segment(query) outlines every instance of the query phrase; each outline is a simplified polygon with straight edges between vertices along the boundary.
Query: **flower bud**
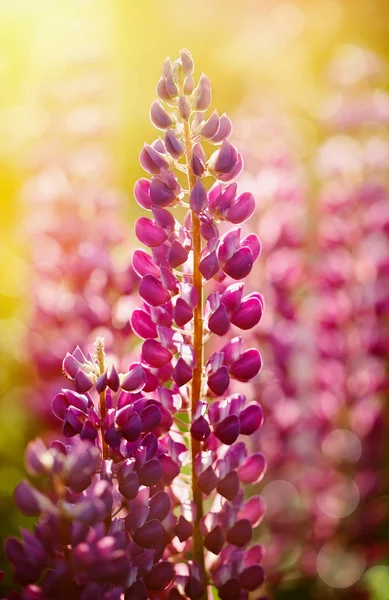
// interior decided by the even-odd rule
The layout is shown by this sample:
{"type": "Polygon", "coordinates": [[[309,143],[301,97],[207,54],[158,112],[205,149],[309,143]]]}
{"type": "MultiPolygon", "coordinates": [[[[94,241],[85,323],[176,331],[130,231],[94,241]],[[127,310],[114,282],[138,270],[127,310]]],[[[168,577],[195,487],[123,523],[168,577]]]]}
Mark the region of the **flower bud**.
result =
{"type": "Polygon", "coordinates": [[[173,121],[167,112],[166,112],[158,101],[154,101],[150,109],[150,117],[151,121],[156,128],[163,130],[167,129],[173,125],[173,121]]]}
{"type": "Polygon", "coordinates": [[[194,105],[196,110],[204,111],[208,109],[210,105],[211,101],[211,86],[209,78],[203,74],[202,74],[200,78],[199,83],[196,90],[195,104],[194,105]]]}
{"type": "Polygon", "coordinates": [[[228,530],[226,538],[228,543],[232,544],[239,547],[242,547],[246,545],[251,541],[252,537],[252,527],[250,522],[246,519],[241,519],[235,523],[235,525],[228,530]]]}
{"type": "Polygon", "coordinates": [[[177,138],[174,132],[170,129],[166,131],[164,140],[165,142],[166,150],[170,153],[173,158],[178,159],[183,155],[185,150],[183,145],[177,138]]]}
{"type": "Polygon", "coordinates": [[[185,97],[184,96],[180,96],[179,98],[178,105],[179,112],[182,119],[186,121],[188,120],[191,112],[189,105],[185,97]]]}
{"type": "Polygon", "coordinates": [[[208,438],[211,432],[208,422],[203,415],[199,415],[201,416],[194,420],[191,426],[190,430],[192,437],[198,441],[206,441],[208,438]]]}
{"type": "Polygon", "coordinates": [[[230,381],[229,374],[228,370],[226,366],[222,366],[214,373],[208,376],[207,382],[208,386],[213,393],[217,396],[222,396],[228,388],[230,381]]]}
{"type": "Polygon", "coordinates": [[[190,206],[193,211],[198,214],[207,208],[208,201],[207,197],[207,193],[204,187],[199,178],[197,178],[195,185],[191,193],[190,198],[190,206]]]}
{"type": "Polygon", "coordinates": [[[192,369],[186,362],[183,358],[179,358],[173,370],[172,375],[174,380],[178,387],[182,387],[182,386],[187,384],[192,378],[193,374],[192,369]]]}
{"type": "Polygon", "coordinates": [[[224,544],[225,540],[221,527],[217,525],[204,537],[204,546],[211,552],[216,555],[220,554],[222,548],[224,544]]]}
{"type": "Polygon", "coordinates": [[[182,49],[180,52],[180,57],[184,74],[186,74],[193,73],[194,69],[194,66],[193,59],[190,52],[186,49],[182,49]]]}
{"type": "Polygon", "coordinates": [[[190,537],[192,536],[193,532],[193,524],[191,523],[181,515],[178,519],[177,522],[175,529],[175,532],[181,543],[185,541],[190,537]]]}

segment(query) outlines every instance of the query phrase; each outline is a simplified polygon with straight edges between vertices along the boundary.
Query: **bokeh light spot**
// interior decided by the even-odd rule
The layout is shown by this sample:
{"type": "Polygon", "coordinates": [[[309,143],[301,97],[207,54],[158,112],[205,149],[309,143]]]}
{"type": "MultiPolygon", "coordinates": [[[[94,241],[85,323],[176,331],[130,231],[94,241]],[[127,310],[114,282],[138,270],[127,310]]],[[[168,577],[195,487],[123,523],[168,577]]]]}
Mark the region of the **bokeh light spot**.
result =
{"type": "Polygon", "coordinates": [[[346,551],[332,543],[328,543],[321,548],[317,556],[316,564],[318,573],[323,582],[332,587],[340,589],[349,587],[353,585],[362,577],[366,563],[364,558],[359,552],[353,551],[346,551]]]}

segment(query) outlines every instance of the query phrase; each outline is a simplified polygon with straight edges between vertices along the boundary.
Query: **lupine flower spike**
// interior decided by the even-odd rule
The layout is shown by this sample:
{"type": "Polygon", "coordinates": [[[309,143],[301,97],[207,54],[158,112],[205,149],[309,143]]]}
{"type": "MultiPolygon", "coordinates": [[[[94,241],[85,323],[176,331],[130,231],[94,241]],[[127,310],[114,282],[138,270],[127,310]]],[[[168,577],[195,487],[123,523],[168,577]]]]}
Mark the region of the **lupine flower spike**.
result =
{"type": "Polygon", "coordinates": [[[53,411],[62,422],[66,443],[54,442],[48,450],[39,440],[27,449],[27,464],[31,473],[51,478],[49,494],[24,481],[16,490],[16,502],[26,514],[42,516],[34,534],[24,532],[24,541],[9,540],[7,550],[19,581],[27,590],[14,598],[145,600],[149,598],[205,600],[213,590],[223,600],[243,600],[263,584],[262,545],[250,545],[254,528],[264,516],[264,503],[258,495],[244,502],[242,485],[259,482],[266,469],[262,453],[249,454],[244,440],[262,425],[262,408],[239,393],[229,394],[230,379],[245,382],[255,379],[261,367],[261,355],[256,348],[245,349],[239,335],[223,341],[206,360],[204,348],[207,337],[223,338],[233,326],[245,331],[256,325],[262,316],[263,298],[257,291],[244,297],[243,278],[249,274],[260,252],[260,241],[254,233],[245,236],[240,226],[254,213],[253,195],[238,192],[234,181],[243,168],[242,157],[229,140],[233,125],[226,115],[204,116],[211,103],[211,85],[203,74],[195,87],[191,54],[184,49],[177,61],[166,60],[150,115],[153,124],[162,131],[160,138],[142,149],[139,160],[152,179],[140,179],[135,186],[135,198],[151,217],[140,217],[135,225],[136,236],[151,251],[135,250],[132,263],[140,279],[139,293],[144,304],[132,313],[132,328],[143,340],[140,358],[122,374],[105,365],[103,341],[96,341],[96,355],[84,355],[79,348],[65,358],[63,368],[76,389],[63,391],[54,398],[53,411]],[[213,283],[225,280],[228,285],[223,293],[213,290],[213,283]],[[222,221],[235,225],[220,235],[219,226],[222,221]],[[172,213],[188,210],[181,224],[172,213]],[[208,158],[203,144],[216,146],[208,158]]]}

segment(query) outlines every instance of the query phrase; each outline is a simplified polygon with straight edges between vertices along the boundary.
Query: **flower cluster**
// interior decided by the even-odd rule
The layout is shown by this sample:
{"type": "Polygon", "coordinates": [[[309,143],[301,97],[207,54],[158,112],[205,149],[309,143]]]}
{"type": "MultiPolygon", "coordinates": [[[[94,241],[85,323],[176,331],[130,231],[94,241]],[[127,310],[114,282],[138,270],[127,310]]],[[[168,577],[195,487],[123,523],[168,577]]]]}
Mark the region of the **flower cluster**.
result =
{"type": "Polygon", "coordinates": [[[132,294],[137,279],[129,264],[119,264],[117,250],[124,240],[124,232],[119,219],[123,204],[123,196],[114,184],[114,169],[109,145],[112,137],[111,108],[106,92],[107,74],[101,64],[106,58],[81,26],[79,33],[81,39],[74,38],[72,48],[75,56],[67,56],[55,64],[56,78],[39,96],[39,111],[44,111],[48,105],[46,131],[30,158],[29,165],[32,172],[25,184],[23,192],[27,215],[24,227],[29,243],[33,275],[31,290],[31,311],[27,343],[28,355],[34,366],[29,404],[32,410],[55,425],[55,421],[50,419],[50,399],[61,387],[60,371],[62,359],[66,351],[72,350],[80,339],[89,344],[99,335],[105,336],[107,350],[114,349],[118,356],[123,355],[130,331],[128,316],[130,312],[132,294]]]}
{"type": "Polygon", "coordinates": [[[264,516],[265,504],[259,495],[245,500],[242,485],[260,482],[266,468],[263,454],[247,450],[246,439],[261,428],[263,417],[260,405],[229,389],[232,382],[251,382],[261,369],[262,357],[256,348],[245,349],[241,335],[222,341],[206,360],[204,342],[211,336],[221,339],[233,327],[247,332],[261,320],[264,299],[257,291],[244,295],[243,279],[249,274],[262,248],[256,234],[245,235],[240,227],[254,212],[254,199],[251,193],[238,193],[234,180],[243,168],[241,155],[228,140],[233,126],[226,115],[204,118],[211,101],[210,81],[204,76],[194,85],[192,57],[185,49],[177,61],[166,60],[150,115],[153,124],[165,134],[140,152],[140,163],[153,177],[136,182],[134,193],[139,204],[151,213],[151,217],[140,217],[134,226],[137,237],[151,252],[135,250],[132,266],[140,278],[139,294],[144,304],[132,312],[131,326],[143,340],[139,360],[131,363],[125,374],[106,364],[102,339],[97,339],[95,355],[86,355],[78,348],[64,357],[63,371],[74,383],[74,390],[64,389],[53,399],[53,412],[62,422],[66,445],[55,441],[47,450],[38,440],[29,446],[26,459],[30,472],[48,476],[51,483],[44,491],[25,482],[16,489],[16,500],[23,513],[42,516],[33,534],[24,533],[24,542],[10,539],[6,548],[24,592],[14,598],[57,598],[124,600],[155,598],[203,600],[213,588],[222,600],[244,600],[264,582],[262,545],[250,545],[254,528],[264,516]],[[181,224],[168,209],[188,209],[181,224]],[[206,142],[217,147],[208,159],[203,146],[206,142]],[[237,226],[219,233],[224,221],[237,226]],[[224,280],[226,284],[223,292],[213,289],[224,280]],[[204,184],[206,178],[217,180],[210,188],[204,184]]]}

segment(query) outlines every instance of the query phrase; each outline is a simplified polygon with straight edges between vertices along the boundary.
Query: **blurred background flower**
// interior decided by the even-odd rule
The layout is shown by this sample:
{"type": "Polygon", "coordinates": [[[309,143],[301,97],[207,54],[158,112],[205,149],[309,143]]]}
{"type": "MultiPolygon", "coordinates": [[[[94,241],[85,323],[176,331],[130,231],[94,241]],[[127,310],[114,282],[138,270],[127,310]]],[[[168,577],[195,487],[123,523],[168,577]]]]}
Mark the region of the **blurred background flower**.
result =
{"type": "Polygon", "coordinates": [[[22,522],[12,508],[12,490],[23,475],[22,456],[26,439],[51,427],[44,419],[52,388],[62,384],[57,361],[42,365],[41,357],[57,357],[76,342],[85,343],[103,328],[120,359],[131,350],[128,321],[131,310],[132,277],[128,270],[134,238],[131,225],[142,212],[132,198],[133,184],[142,174],[138,161],[139,150],[153,135],[147,112],[164,58],[187,46],[196,58],[197,67],[212,79],[216,105],[224,111],[241,115],[234,137],[245,157],[250,187],[258,202],[259,230],[264,242],[264,269],[259,275],[267,306],[261,335],[268,340],[260,401],[268,410],[265,441],[269,465],[264,496],[274,505],[269,514],[266,540],[273,598],[341,598],[358,579],[361,583],[352,598],[385,599],[389,585],[386,546],[389,536],[381,503],[386,501],[388,468],[384,445],[386,419],[383,401],[388,354],[386,346],[388,271],[388,140],[389,102],[387,93],[389,16],[386,0],[295,0],[185,1],[62,0],[2,0],[0,7],[0,178],[1,190],[0,251],[0,539],[16,531],[22,522]],[[280,438],[298,454],[301,473],[310,464],[325,471],[334,463],[336,476],[347,476],[363,487],[375,507],[368,513],[358,499],[357,518],[375,516],[380,535],[362,538],[353,523],[333,542],[335,522],[327,515],[340,505],[324,494],[310,521],[327,513],[323,544],[301,563],[301,543],[306,551],[310,531],[281,522],[286,539],[277,538],[277,499],[284,498],[279,509],[294,518],[303,485],[304,503],[315,485],[327,487],[326,479],[298,478],[277,448],[280,438]],[[323,331],[323,307],[340,315],[341,297],[359,311],[346,333],[357,374],[344,376],[351,362],[350,349],[345,346],[345,330],[323,331]],[[327,399],[345,393],[330,387],[351,376],[352,391],[370,384],[368,400],[348,400],[348,420],[338,404],[327,399]],[[338,467],[335,448],[351,453],[355,468],[338,467]],[[277,542],[290,544],[300,532],[298,543],[280,564],[277,542]],[[271,397],[275,381],[287,399],[272,408],[271,397]],[[335,297],[327,278],[323,288],[323,270],[333,278],[343,277],[335,297]],[[67,227],[77,240],[70,252],[60,235],[67,227]],[[351,234],[359,252],[350,256],[347,239],[351,234]],[[347,207],[333,207],[333,195],[342,197],[347,207]],[[364,189],[363,211],[354,195],[364,189]],[[63,185],[71,202],[63,203],[63,185]],[[372,550],[366,563],[366,545],[372,550]],[[324,380],[327,400],[322,402],[324,380]]]}

